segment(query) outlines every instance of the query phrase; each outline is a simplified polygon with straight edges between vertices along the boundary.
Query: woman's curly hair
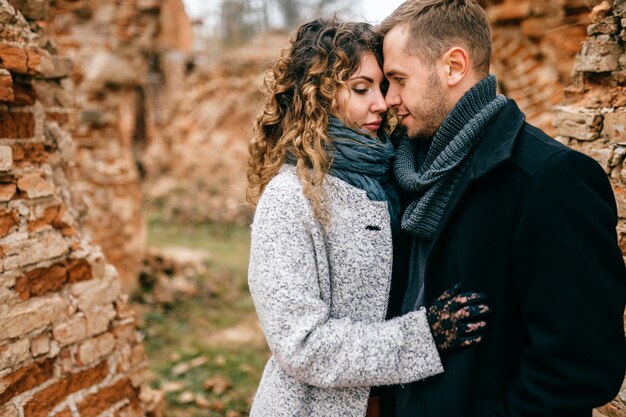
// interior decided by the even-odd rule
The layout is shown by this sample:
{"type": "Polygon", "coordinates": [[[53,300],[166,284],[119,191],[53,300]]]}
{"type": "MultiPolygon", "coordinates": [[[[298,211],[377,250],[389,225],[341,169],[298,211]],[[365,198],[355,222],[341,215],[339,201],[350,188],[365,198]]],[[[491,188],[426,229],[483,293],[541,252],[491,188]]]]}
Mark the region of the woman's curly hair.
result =
{"type": "Polygon", "coordinates": [[[323,183],[332,161],[332,141],[327,134],[328,119],[330,114],[338,114],[336,96],[340,88],[347,88],[346,82],[359,68],[362,56],[366,52],[374,53],[382,69],[382,37],[376,33],[370,24],[362,22],[342,22],[335,20],[316,19],[300,26],[290,40],[290,46],[285,49],[270,71],[266,73],[263,84],[265,100],[256,120],[253,138],[249,145],[249,158],[247,200],[253,204],[257,202],[266,185],[277,173],[288,154],[296,164],[296,172],[303,184],[304,194],[311,202],[315,217],[324,223],[328,220],[323,183]]]}

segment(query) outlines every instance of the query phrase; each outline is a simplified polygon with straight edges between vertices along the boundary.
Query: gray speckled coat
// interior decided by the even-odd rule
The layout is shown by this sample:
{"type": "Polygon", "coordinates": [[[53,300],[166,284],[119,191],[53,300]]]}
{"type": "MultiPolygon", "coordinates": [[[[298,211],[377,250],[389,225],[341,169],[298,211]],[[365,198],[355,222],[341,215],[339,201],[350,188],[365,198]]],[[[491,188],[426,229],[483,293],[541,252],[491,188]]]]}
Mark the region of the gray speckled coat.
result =
{"type": "Polygon", "coordinates": [[[391,278],[392,248],[390,225],[386,203],[368,200],[365,192],[328,175],[331,221],[325,234],[321,225],[314,220],[310,204],[305,198],[294,168],[286,166],[270,181],[257,207],[253,224],[249,271],[249,284],[254,303],[272,355],[267,364],[251,410],[251,417],[361,417],[365,415],[370,386],[403,383],[425,378],[442,372],[443,368],[423,310],[384,322],[391,278]]]}

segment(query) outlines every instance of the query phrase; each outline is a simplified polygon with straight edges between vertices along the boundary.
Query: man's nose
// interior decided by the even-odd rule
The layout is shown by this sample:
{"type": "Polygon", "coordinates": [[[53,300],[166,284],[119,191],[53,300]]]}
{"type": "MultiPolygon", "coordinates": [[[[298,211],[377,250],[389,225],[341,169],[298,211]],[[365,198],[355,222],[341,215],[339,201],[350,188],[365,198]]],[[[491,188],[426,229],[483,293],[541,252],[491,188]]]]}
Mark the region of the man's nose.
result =
{"type": "Polygon", "coordinates": [[[390,108],[394,108],[400,105],[402,101],[400,96],[396,90],[396,89],[391,86],[390,85],[385,98],[386,105],[390,108]]]}

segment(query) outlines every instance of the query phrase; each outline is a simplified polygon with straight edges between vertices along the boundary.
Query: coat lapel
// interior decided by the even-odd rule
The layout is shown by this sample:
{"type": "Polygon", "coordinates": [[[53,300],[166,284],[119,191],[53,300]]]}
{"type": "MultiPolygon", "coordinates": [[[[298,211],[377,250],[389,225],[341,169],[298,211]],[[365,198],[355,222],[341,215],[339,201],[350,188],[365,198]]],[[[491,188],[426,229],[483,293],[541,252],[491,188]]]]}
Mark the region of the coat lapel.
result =
{"type": "Polygon", "coordinates": [[[435,234],[431,248],[436,246],[437,242],[463,197],[469,185],[490,171],[503,162],[511,158],[516,139],[524,124],[525,117],[513,100],[509,99],[505,107],[488,126],[486,135],[478,144],[464,169],[445,209],[435,234]]]}

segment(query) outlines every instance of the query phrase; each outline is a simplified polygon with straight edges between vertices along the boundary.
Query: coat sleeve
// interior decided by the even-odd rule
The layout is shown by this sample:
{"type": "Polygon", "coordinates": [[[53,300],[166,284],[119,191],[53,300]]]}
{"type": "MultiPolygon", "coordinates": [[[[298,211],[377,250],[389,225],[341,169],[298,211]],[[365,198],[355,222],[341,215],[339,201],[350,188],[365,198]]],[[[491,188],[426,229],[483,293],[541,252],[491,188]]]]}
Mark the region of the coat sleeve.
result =
{"type": "Polygon", "coordinates": [[[280,366],[290,375],[301,382],[318,387],[353,387],[404,383],[425,378],[444,371],[427,322],[425,311],[418,311],[386,322],[370,323],[355,321],[347,317],[330,318],[328,302],[322,299],[318,271],[318,264],[325,264],[326,260],[318,260],[311,230],[314,226],[310,208],[301,191],[273,187],[270,182],[257,208],[253,224],[248,278],[250,290],[260,322],[270,349],[280,366]]]}
{"type": "Polygon", "coordinates": [[[567,150],[551,158],[537,173],[530,185],[521,211],[513,251],[515,288],[529,342],[514,373],[505,398],[493,412],[493,417],[563,417],[588,416],[591,409],[609,402],[618,392],[624,377],[625,359],[623,318],[626,295],[626,273],[623,259],[616,240],[617,217],[614,196],[606,175],[597,163],[583,154],[567,150]]]}

